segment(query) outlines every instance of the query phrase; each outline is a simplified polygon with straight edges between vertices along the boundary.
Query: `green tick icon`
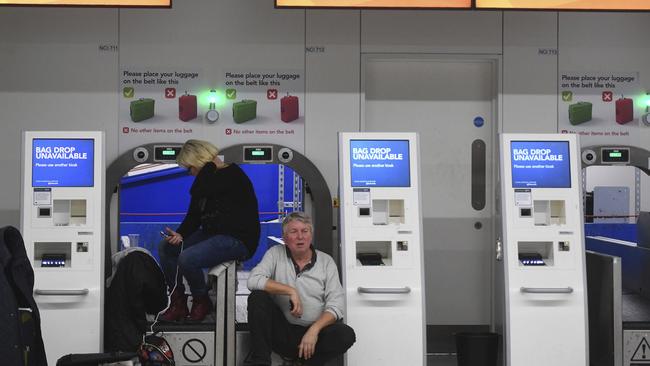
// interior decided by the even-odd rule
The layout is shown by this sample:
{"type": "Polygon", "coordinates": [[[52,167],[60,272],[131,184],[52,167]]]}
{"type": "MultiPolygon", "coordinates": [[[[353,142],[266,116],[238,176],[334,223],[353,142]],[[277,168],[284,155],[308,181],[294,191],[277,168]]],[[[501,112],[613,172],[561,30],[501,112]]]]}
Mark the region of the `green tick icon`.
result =
{"type": "Polygon", "coordinates": [[[126,98],[133,98],[134,96],[134,88],[132,87],[124,87],[123,90],[123,97],[126,98]]]}

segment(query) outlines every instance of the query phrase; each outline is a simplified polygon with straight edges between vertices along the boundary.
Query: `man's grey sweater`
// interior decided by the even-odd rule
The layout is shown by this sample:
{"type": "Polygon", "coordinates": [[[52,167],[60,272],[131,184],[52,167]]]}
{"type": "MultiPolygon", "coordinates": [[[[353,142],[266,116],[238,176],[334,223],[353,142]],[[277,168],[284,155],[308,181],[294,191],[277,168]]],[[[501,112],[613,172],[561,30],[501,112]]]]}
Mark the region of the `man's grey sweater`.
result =
{"type": "Polygon", "coordinates": [[[250,290],[264,290],[267,280],[271,279],[296,289],[302,303],[303,312],[300,318],[294,317],[290,312],[289,296],[281,295],[271,295],[274,301],[290,323],[305,326],[309,326],[320,317],[324,310],[334,315],[337,320],[343,318],[344,300],[344,292],[339,280],[338,269],[332,257],[323,252],[314,249],[315,261],[312,267],[308,268],[297,274],[288,250],[284,245],[276,245],[268,250],[258,265],[252,270],[247,283],[250,290]]]}

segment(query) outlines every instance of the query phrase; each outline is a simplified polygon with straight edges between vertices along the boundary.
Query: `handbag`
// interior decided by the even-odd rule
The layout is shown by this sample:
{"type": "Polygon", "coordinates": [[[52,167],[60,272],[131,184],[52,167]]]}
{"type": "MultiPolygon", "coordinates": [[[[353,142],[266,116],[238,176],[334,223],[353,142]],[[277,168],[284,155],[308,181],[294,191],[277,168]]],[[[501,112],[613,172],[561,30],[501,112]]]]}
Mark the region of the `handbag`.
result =
{"type": "Polygon", "coordinates": [[[175,364],[173,352],[168,342],[162,337],[161,337],[154,334],[145,336],[143,343],[140,346],[137,353],[141,364],[144,366],[160,366],[165,365],[174,366],[175,364]]]}

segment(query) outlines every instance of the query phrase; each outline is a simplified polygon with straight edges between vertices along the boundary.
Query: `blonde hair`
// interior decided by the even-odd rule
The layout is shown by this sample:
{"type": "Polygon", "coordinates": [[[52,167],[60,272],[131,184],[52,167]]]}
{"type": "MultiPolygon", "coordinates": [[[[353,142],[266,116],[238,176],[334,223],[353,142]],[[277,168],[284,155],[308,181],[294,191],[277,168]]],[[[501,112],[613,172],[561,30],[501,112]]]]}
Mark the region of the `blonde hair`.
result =
{"type": "Polygon", "coordinates": [[[288,224],[294,221],[298,221],[308,226],[311,232],[313,233],[313,226],[312,222],[311,217],[304,212],[300,211],[295,211],[290,213],[283,219],[282,224],[282,235],[286,234],[288,224]]]}
{"type": "Polygon", "coordinates": [[[185,142],[176,160],[179,165],[187,168],[192,167],[200,169],[207,163],[213,160],[217,156],[219,151],[217,147],[211,143],[206,141],[192,139],[185,142]]]}

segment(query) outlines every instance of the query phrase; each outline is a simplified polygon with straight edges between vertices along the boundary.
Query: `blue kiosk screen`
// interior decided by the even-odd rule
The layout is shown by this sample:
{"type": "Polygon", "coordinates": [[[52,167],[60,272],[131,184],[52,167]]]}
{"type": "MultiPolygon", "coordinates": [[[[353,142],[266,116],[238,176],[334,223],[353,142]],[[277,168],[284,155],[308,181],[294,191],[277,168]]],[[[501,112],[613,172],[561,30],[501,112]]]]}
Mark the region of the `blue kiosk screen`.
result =
{"type": "Polygon", "coordinates": [[[51,139],[33,139],[32,148],[32,187],[92,187],[94,183],[94,139],[51,139]]]}
{"type": "Polygon", "coordinates": [[[352,187],[410,187],[410,171],[409,140],[351,140],[350,145],[351,161],[350,159],[351,179],[352,187]]]}
{"type": "Polygon", "coordinates": [[[569,141],[511,141],[511,161],[512,183],[512,188],[571,188],[571,179],[569,149],[569,141]]]}

